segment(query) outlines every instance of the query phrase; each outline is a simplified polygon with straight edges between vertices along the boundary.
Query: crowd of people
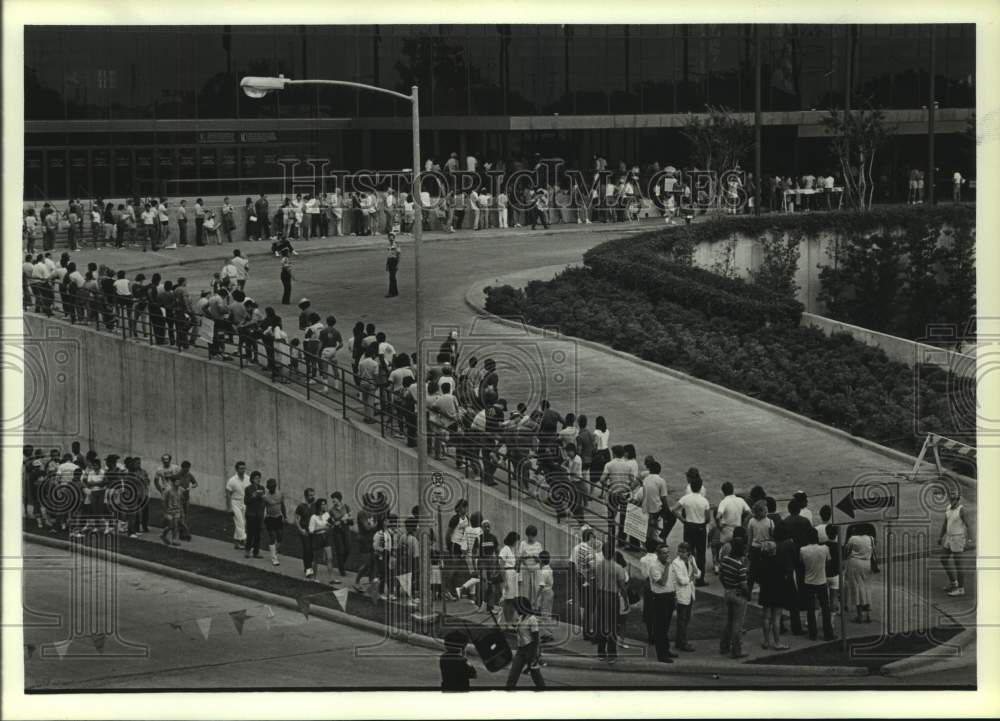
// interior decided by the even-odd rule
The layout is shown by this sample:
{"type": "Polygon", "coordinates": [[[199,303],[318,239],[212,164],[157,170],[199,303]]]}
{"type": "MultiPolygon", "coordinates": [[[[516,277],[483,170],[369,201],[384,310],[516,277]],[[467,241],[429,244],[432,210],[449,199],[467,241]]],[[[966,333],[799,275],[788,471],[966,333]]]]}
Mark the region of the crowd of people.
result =
{"type": "MultiPolygon", "coordinates": [[[[777,501],[757,485],[744,498],[727,482],[721,484],[722,500],[713,508],[698,469],[689,469],[683,494],[671,489],[653,455],[641,460],[634,445],[613,443],[606,418],[558,411],[543,399],[537,408],[509,403],[500,393],[502,379],[495,360],[462,356],[457,332],[449,335],[426,371],[427,450],[492,486],[503,468],[511,485],[562,519],[575,518],[581,537],[570,557],[571,613],[604,660],[615,662],[625,613],[641,599],[648,640],[662,663],[674,662],[668,634],[674,617],[673,650],[693,651],[686,635],[694,602],[710,571],[723,588],[726,611],[719,652],[742,658],[744,615],[755,590],[764,614],[761,646],[782,650],[786,615],[793,633],[818,638],[817,603],[824,638],[832,639],[841,564],[857,622],[871,620],[870,578],[878,566],[874,529],[864,525],[841,529],[829,524],[830,508],[824,505],[814,526],[806,495],[798,492],[780,515],[777,501]],[[649,520],[645,538],[627,538],[622,531],[629,504],[639,506],[649,520]],[[682,523],[682,542],[673,550],[666,544],[676,523],[682,523]],[[645,548],[639,564],[630,564],[623,550],[645,548]]],[[[413,448],[417,443],[417,354],[398,352],[384,332],[359,319],[345,343],[333,315],[322,316],[305,297],[298,304],[298,336],[293,338],[272,306],[261,309],[248,295],[249,263],[238,248],[195,300],[184,277],[165,282],[158,273],[133,275],[90,262],[83,273],[65,252],[56,263],[50,251],[24,258],[25,306],[44,313],[184,349],[204,337],[212,356],[260,365],[276,382],[299,382],[325,394],[346,383],[366,422],[383,424],[413,448]]],[[[418,586],[400,588],[400,575],[418,583],[420,563],[430,563],[434,596],[454,600],[467,597],[514,628],[527,623],[522,664],[538,672],[532,625],[540,627],[538,644],[551,635],[545,622],[554,618],[555,574],[535,527],[501,530],[461,500],[442,539],[433,540],[430,558],[423,558],[417,534],[426,519],[416,507],[405,517],[369,495],[355,514],[338,491],[323,499],[309,488],[292,513],[278,481],[239,463],[226,485],[227,507],[234,519],[234,545],[251,558],[259,557],[265,541],[273,564],[280,564],[280,549],[288,524],[300,536],[304,576],[318,581],[325,565],[330,584],[342,585],[350,557],[359,568],[352,587],[392,600],[417,598],[418,586]]],[[[25,497],[38,524],[53,531],[125,533],[136,538],[149,531],[148,505],[128,510],[125,491],[159,492],[163,506],[162,543],[175,546],[192,536],[188,521],[190,490],[198,486],[188,461],[176,466],[166,453],[150,478],[140,458],[82,452],[76,443],[68,452],[25,448],[25,497]],[[81,524],[47,504],[53,494],[41,492],[57,481],[79,490],[81,524]]],[[[965,593],[956,555],[972,535],[965,514],[956,509],[942,529],[942,545],[950,549],[949,594],[965,593]]]]}
{"type": "MultiPolygon", "coordinates": [[[[655,460],[647,459],[627,501],[646,505],[651,495],[664,505],[648,505],[651,519],[642,557],[632,564],[610,537],[584,523],[565,572],[554,572],[552,554],[541,544],[537,527],[500,530],[464,499],[457,501],[442,538],[437,538],[429,512],[417,506],[402,516],[380,492],[365,493],[356,511],[338,490],[324,497],[308,487],[299,500],[287,497],[277,480],[238,461],[224,488],[232,523],[234,548],[250,559],[261,558],[265,546],[272,565],[280,566],[287,532],[298,536],[304,577],[336,587],[347,584],[354,590],[387,601],[418,605],[422,564],[429,564],[430,597],[455,602],[466,599],[519,634],[523,623],[535,628],[538,644],[553,640],[554,623],[559,617],[577,624],[605,662],[616,662],[628,612],[640,605],[648,642],[660,662],[672,664],[680,652],[696,651],[687,634],[695,603],[710,571],[720,587],[726,612],[718,618],[719,653],[744,659],[745,614],[754,597],[762,610],[761,648],[787,650],[782,636],[789,621],[792,634],[832,640],[840,592],[858,624],[871,622],[871,575],[879,570],[874,527],[864,523],[842,529],[830,523],[831,506],[822,506],[815,524],[805,493],[795,493],[783,515],[761,486],[754,486],[746,497],[735,494],[731,483],[721,483],[722,500],[713,507],[705,497],[705,486],[695,468],[688,471],[685,492],[672,504],[655,460]],[[675,522],[683,523],[682,539],[673,550],[666,540],[675,522]],[[565,611],[553,607],[557,594],[567,599],[565,611]],[[841,563],[847,586],[840,588],[841,563]],[[422,547],[421,532],[426,531],[428,546],[422,547]]],[[[190,493],[198,484],[189,461],[176,464],[168,452],[148,471],[139,457],[83,451],[77,441],[68,450],[25,447],[22,467],[25,516],[55,535],[124,534],[137,539],[150,532],[149,498],[158,493],[163,511],[159,541],[171,547],[191,540],[190,493]]],[[[958,560],[975,536],[957,490],[952,489],[940,535],[949,596],[964,594],[963,568],[958,560]]],[[[538,672],[540,650],[526,631],[523,664],[538,672]]],[[[615,461],[628,462],[616,454],[601,474],[615,474],[615,461]]]]}
{"type": "MultiPolygon", "coordinates": [[[[444,231],[500,229],[567,223],[635,223],[646,209],[669,224],[684,216],[714,208],[734,212],[752,212],[756,184],[752,173],[744,173],[738,166],[725,177],[708,177],[696,168],[681,169],[655,162],[642,167],[622,161],[613,168],[602,155],[595,155],[587,170],[576,173],[567,172],[561,159],[537,156],[530,163],[481,163],[472,154],[460,165],[455,152],[443,165],[429,158],[423,168],[428,175],[417,196],[411,187],[394,187],[390,181],[358,183],[332,181],[330,191],[282,196],[275,206],[263,192],[235,206],[228,196],[213,208],[201,197],[194,200],[135,196],[113,203],[98,197],[86,203],[74,197],[61,210],[47,200],[37,209],[32,203],[23,210],[22,235],[26,252],[34,254],[40,239],[42,251],[54,251],[58,231],[65,231],[69,250],[131,247],[154,251],[233,242],[235,236],[247,241],[270,241],[411,232],[416,213],[421,213],[424,228],[444,231]]],[[[839,204],[833,175],[766,176],[761,187],[764,209],[786,211],[801,208],[831,208],[839,204]]]]}

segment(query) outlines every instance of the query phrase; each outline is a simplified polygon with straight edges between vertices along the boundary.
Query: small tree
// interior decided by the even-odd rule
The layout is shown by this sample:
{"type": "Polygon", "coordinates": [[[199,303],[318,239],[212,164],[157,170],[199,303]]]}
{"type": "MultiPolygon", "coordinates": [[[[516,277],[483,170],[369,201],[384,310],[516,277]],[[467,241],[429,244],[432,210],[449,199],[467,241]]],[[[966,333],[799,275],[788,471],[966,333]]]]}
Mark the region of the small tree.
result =
{"type": "Polygon", "coordinates": [[[800,258],[800,236],[784,237],[776,233],[775,235],[762,235],[758,240],[763,253],[761,265],[749,273],[752,282],[787,297],[795,297],[800,287],[795,280],[800,258]]]}
{"type": "Polygon", "coordinates": [[[870,209],[874,192],[874,182],[872,173],[877,152],[895,131],[895,126],[886,125],[882,111],[866,103],[865,107],[847,113],[831,108],[821,122],[832,137],[832,154],[839,163],[844,180],[845,201],[849,207],[865,210],[870,209]]]}
{"type": "MultiPolygon", "coordinates": [[[[754,136],[751,126],[724,106],[707,106],[708,112],[705,118],[690,114],[681,132],[691,145],[691,159],[697,168],[721,174],[735,169],[740,161],[744,159],[753,146],[754,136]]],[[[721,196],[713,190],[713,201],[717,202],[721,196]]]]}

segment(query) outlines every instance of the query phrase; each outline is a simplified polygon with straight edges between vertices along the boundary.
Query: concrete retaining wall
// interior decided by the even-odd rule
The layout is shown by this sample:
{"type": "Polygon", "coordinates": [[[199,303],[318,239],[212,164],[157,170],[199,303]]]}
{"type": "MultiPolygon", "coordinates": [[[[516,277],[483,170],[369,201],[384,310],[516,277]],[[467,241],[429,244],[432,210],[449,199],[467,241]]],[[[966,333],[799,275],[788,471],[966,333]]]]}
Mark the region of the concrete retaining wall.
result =
{"type": "MultiPolygon", "coordinates": [[[[837,244],[843,240],[831,232],[824,232],[817,235],[801,238],[799,245],[800,258],[794,280],[798,287],[797,298],[804,304],[806,313],[821,314],[826,310],[818,297],[821,287],[819,277],[821,266],[833,265],[832,254],[837,244]]],[[[763,250],[757,238],[737,233],[728,238],[697,244],[694,253],[694,265],[712,270],[723,260],[731,247],[731,270],[739,277],[749,279],[750,270],[758,268],[763,262],[763,250]]],[[[939,243],[946,243],[943,227],[939,243]]]]}
{"type": "Polygon", "coordinates": [[[890,359],[913,366],[924,363],[936,365],[963,377],[976,378],[976,360],[975,356],[955,352],[845,323],[829,318],[809,313],[803,313],[801,324],[805,326],[815,326],[828,335],[835,333],[847,333],[859,342],[882,349],[890,359]]]}
{"type": "MultiPolygon", "coordinates": [[[[263,377],[234,365],[122,339],[82,327],[35,316],[25,316],[26,353],[25,396],[29,409],[24,442],[41,446],[67,448],[73,439],[103,456],[111,452],[142,457],[144,467],[151,472],[164,452],[171,452],[176,462],[190,460],[199,485],[192,493],[192,503],[224,510],[224,486],[238,460],[277,480],[289,499],[300,499],[306,486],[325,496],[338,489],[355,509],[366,490],[382,490],[403,517],[418,503],[427,508],[431,502],[419,499],[416,454],[399,443],[379,437],[378,430],[340,417],[332,409],[308,401],[287,388],[274,386],[263,377]]],[[[507,500],[506,490],[485,488],[476,480],[467,481],[446,466],[431,464],[444,474],[442,522],[447,523],[456,499],[466,497],[472,510],[481,510],[500,538],[511,529],[522,534],[529,523],[539,528],[539,539],[554,557],[564,557],[576,541],[567,527],[557,525],[551,515],[530,503],[507,500]]]]}

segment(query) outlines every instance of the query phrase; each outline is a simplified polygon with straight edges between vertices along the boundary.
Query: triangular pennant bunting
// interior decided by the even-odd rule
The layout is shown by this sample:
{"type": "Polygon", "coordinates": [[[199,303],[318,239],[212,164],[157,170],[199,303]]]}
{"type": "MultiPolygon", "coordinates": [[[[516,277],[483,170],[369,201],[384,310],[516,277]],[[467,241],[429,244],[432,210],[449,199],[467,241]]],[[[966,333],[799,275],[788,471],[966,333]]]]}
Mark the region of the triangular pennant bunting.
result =
{"type": "Polygon", "coordinates": [[[311,605],[309,601],[304,598],[299,598],[297,601],[297,605],[300,612],[302,612],[306,619],[308,620],[311,605]]]}
{"type": "Polygon", "coordinates": [[[204,618],[196,619],[196,623],[205,640],[209,639],[209,635],[212,623],[212,617],[206,617],[204,618]]]}
{"type": "Polygon", "coordinates": [[[265,618],[269,619],[273,619],[276,615],[270,605],[264,605],[265,614],[265,618]]]}
{"type": "Polygon", "coordinates": [[[182,624],[180,623],[172,622],[168,622],[168,625],[173,629],[177,631],[182,631],[182,624]]]}
{"type": "Polygon", "coordinates": [[[346,611],[349,594],[349,589],[341,589],[333,592],[334,595],[341,608],[342,611],[346,611]]]}
{"type": "Polygon", "coordinates": [[[32,657],[36,650],[37,646],[33,644],[26,644],[25,647],[26,660],[28,660],[32,657]]]}
{"type": "Polygon", "coordinates": [[[229,613],[230,616],[239,635],[242,635],[244,625],[247,619],[251,618],[245,609],[229,613]]]}
{"type": "Polygon", "coordinates": [[[403,591],[408,597],[412,597],[412,589],[411,585],[412,579],[412,571],[398,576],[397,579],[403,591]]]}
{"type": "Polygon", "coordinates": [[[95,648],[99,653],[103,654],[103,650],[105,645],[106,638],[106,634],[100,633],[96,633],[91,636],[91,638],[95,648]]]}
{"type": "Polygon", "coordinates": [[[54,647],[61,661],[64,658],[73,640],[67,640],[57,643],[53,644],[54,647]]]}

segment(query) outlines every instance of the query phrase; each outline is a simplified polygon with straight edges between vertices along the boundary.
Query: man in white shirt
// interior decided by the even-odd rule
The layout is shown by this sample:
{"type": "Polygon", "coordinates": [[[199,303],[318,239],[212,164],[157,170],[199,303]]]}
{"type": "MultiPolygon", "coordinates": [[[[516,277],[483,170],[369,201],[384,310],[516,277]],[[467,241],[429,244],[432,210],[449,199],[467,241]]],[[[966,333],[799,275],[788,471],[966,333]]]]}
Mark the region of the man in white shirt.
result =
{"type": "Polygon", "coordinates": [[[809,543],[800,549],[800,558],[804,568],[804,582],[801,590],[802,602],[806,608],[809,638],[813,641],[817,640],[817,630],[814,598],[819,600],[822,617],[824,640],[829,641],[834,640],[831,618],[831,612],[826,577],[826,565],[831,559],[830,549],[827,545],[819,543],[819,538],[815,528],[810,530],[809,543]]]}
{"type": "Polygon", "coordinates": [[[635,479],[633,470],[624,457],[625,453],[624,446],[616,445],[611,448],[612,459],[606,463],[600,479],[601,492],[607,494],[608,498],[623,497],[631,492],[632,484],[635,479]]]}
{"type": "Polygon", "coordinates": [[[716,521],[720,529],[720,543],[725,544],[731,542],[733,537],[733,532],[736,527],[745,526],[752,514],[750,507],[742,497],[735,496],[733,485],[726,480],[721,487],[724,497],[717,507],[716,514],[716,521]]]}
{"type": "Polygon", "coordinates": [[[953,201],[957,203],[961,201],[961,189],[963,181],[963,176],[957,169],[953,174],[952,181],[953,179],[953,201]]]}
{"type": "Polygon", "coordinates": [[[479,199],[479,194],[473,189],[468,193],[467,197],[469,208],[472,212],[472,222],[471,226],[472,230],[479,230],[480,226],[480,217],[481,211],[479,199]]]}
{"type": "Polygon", "coordinates": [[[239,249],[233,249],[233,257],[229,263],[236,268],[236,282],[239,289],[244,290],[249,274],[249,262],[247,258],[243,257],[239,249]]]}
{"type": "Polygon", "coordinates": [[[571,553],[572,568],[574,576],[574,588],[576,592],[575,598],[577,603],[578,620],[582,627],[584,639],[589,641],[594,635],[594,620],[593,616],[594,608],[594,569],[597,558],[594,546],[595,538],[595,532],[590,527],[584,527],[581,533],[581,540],[573,549],[571,553]]]}
{"type": "Polygon", "coordinates": [[[669,547],[665,544],[661,544],[657,547],[655,560],[648,560],[645,565],[651,602],[652,640],[656,650],[657,660],[663,663],[672,663],[676,654],[671,653],[668,636],[670,624],[676,605],[676,589],[671,583],[669,571],[669,547]]]}
{"type": "Polygon", "coordinates": [[[250,483],[249,476],[246,471],[246,462],[238,461],[235,465],[235,473],[227,482],[225,488],[227,510],[232,513],[234,525],[234,548],[242,550],[246,541],[245,505],[244,501],[246,488],[250,483]]]}
{"type": "MultiPolygon", "coordinates": [[[[706,527],[711,518],[710,504],[705,496],[701,495],[702,483],[700,476],[689,475],[690,492],[683,496],[673,510],[684,521],[683,532],[683,540],[688,543],[697,564],[699,568],[705,568],[705,558],[707,535],[706,527]]],[[[699,579],[695,586],[702,586],[706,585],[705,579],[699,579]]]]}
{"type": "Polygon", "coordinates": [[[654,617],[652,590],[648,580],[655,564],[659,564],[657,552],[660,542],[652,538],[647,538],[645,545],[646,552],[639,560],[639,568],[636,575],[645,581],[643,588],[643,621],[647,631],[647,645],[653,645],[654,641],[653,627],[654,617]]]}
{"type": "Polygon", "coordinates": [[[469,172],[476,172],[478,167],[478,161],[474,155],[471,151],[466,158],[466,170],[469,172]]]}
{"type": "Polygon", "coordinates": [[[496,197],[498,216],[498,227],[502,229],[508,228],[508,195],[501,189],[496,197]]]}

